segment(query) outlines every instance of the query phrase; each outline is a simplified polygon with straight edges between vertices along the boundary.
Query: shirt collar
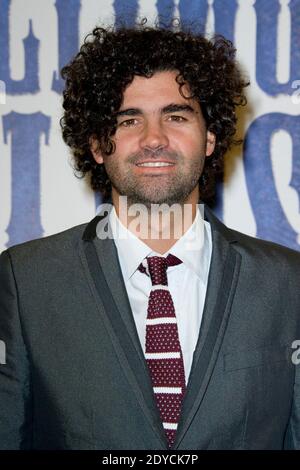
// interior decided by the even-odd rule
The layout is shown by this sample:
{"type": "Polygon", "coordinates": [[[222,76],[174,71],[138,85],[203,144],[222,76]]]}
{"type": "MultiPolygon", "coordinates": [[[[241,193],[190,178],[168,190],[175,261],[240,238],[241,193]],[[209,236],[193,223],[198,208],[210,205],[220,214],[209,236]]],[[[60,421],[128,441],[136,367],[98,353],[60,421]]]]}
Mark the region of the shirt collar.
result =
{"type": "Polygon", "coordinates": [[[175,244],[171,247],[170,252],[174,255],[181,259],[184,264],[195,273],[198,277],[204,281],[207,280],[210,261],[210,256],[212,248],[212,241],[210,223],[203,218],[200,208],[198,208],[195,219],[192,224],[182,237],[177,240],[175,244]]]}
{"type": "Polygon", "coordinates": [[[170,249],[162,255],[154,251],[140,239],[124,226],[116,214],[114,205],[109,215],[109,222],[112,230],[113,238],[117,248],[119,257],[127,280],[133,275],[144,258],[148,256],[166,256],[169,252],[176,256],[201,279],[205,281],[208,275],[211,246],[211,231],[209,222],[203,219],[199,206],[197,211],[196,216],[192,224],[182,237],[180,237],[170,249]]]}
{"type": "Polygon", "coordinates": [[[109,221],[114,241],[116,245],[121,264],[125,271],[126,280],[128,280],[134,273],[145,257],[149,256],[154,252],[145,243],[125,227],[116,214],[114,205],[109,215],[109,221]]]}

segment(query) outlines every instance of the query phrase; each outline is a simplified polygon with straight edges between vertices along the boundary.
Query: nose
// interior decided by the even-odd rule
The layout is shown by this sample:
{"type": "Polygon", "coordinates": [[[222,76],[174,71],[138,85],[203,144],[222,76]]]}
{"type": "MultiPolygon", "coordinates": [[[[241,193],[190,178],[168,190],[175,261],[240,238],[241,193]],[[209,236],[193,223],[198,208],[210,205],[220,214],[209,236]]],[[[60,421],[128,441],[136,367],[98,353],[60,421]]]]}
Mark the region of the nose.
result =
{"type": "Polygon", "coordinates": [[[140,144],[141,148],[155,150],[159,148],[163,148],[168,146],[169,142],[168,137],[165,130],[160,122],[150,122],[148,121],[145,125],[143,132],[140,139],[140,144]]]}

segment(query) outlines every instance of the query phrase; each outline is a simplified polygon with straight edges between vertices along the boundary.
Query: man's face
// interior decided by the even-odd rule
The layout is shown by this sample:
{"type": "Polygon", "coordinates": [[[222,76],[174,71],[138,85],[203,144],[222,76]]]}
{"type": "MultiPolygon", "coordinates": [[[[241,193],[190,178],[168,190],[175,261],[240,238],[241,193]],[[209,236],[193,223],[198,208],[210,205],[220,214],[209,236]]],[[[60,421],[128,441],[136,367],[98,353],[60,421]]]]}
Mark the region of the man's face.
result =
{"type": "MultiPolygon", "coordinates": [[[[118,124],[116,132],[113,137],[116,147],[115,152],[108,156],[92,150],[94,157],[98,163],[103,163],[112,185],[112,198],[114,203],[119,195],[128,196],[127,204],[141,203],[149,207],[151,203],[156,204],[168,203],[166,204],[198,202],[199,195],[198,182],[203,170],[205,158],[213,153],[215,142],[215,136],[207,131],[200,107],[196,100],[183,98],[179,91],[179,87],[175,79],[178,71],[166,71],[156,73],[150,78],[135,76],[134,80],[125,90],[121,107],[118,113],[118,124]]],[[[183,91],[185,96],[189,96],[188,89],[184,86],[183,91]]]]}

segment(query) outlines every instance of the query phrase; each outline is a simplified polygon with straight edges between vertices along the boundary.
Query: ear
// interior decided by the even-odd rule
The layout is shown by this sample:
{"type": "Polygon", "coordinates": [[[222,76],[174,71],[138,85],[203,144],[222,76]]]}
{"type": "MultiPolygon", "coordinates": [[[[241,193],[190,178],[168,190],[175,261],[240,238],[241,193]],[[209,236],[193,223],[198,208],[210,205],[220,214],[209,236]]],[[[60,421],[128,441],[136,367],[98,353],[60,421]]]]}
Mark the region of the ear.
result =
{"type": "Polygon", "coordinates": [[[206,149],[206,156],[209,157],[213,152],[215,148],[216,140],[216,135],[209,131],[207,131],[206,149]]]}
{"type": "Polygon", "coordinates": [[[95,160],[98,164],[102,164],[103,162],[103,158],[102,153],[100,149],[99,141],[94,137],[90,137],[89,141],[90,145],[90,149],[93,156],[95,160]]]}

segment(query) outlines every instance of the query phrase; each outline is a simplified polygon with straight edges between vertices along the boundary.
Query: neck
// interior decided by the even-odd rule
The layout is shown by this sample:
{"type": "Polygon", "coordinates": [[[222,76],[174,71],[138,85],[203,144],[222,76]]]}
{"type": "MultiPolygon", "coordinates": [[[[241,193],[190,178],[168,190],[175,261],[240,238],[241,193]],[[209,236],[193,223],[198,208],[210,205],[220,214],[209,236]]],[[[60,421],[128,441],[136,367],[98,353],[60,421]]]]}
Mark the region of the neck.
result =
{"type": "Polygon", "coordinates": [[[173,206],[153,204],[148,208],[142,205],[127,205],[127,198],[119,196],[112,198],[116,213],[123,225],[146,244],[152,250],[162,254],[170,250],[179,238],[181,238],[194,222],[197,212],[199,197],[199,192],[195,190],[195,194],[192,194],[182,203],[173,204],[173,206]]]}

